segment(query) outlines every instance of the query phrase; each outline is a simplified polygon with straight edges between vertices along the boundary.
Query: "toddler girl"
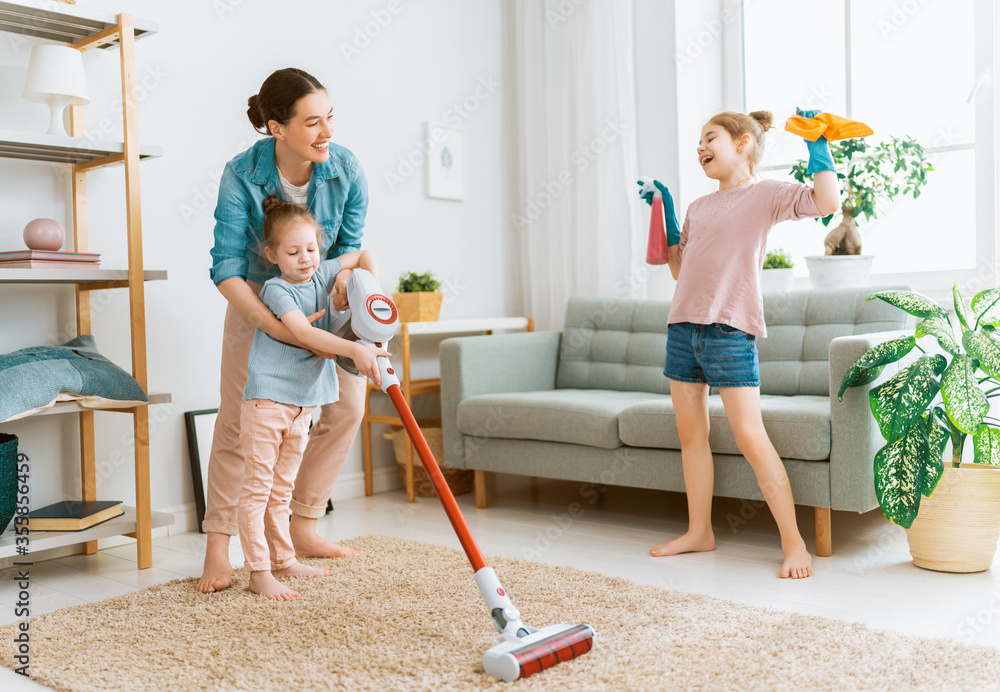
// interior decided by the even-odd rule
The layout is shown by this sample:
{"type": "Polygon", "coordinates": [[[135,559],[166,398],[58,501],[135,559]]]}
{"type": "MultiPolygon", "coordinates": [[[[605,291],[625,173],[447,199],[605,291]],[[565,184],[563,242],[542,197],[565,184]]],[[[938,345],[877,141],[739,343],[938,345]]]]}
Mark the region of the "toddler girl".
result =
{"type": "Polygon", "coordinates": [[[276,580],[281,577],[331,575],[330,571],[297,563],[289,532],[289,503],[295,478],[307,439],[310,419],[315,407],[338,401],[338,380],[332,355],[351,358],[361,373],[379,384],[378,356],[388,356],[387,351],[365,347],[327,332],[324,317],[314,327],[306,316],[325,310],[330,293],[335,293],[335,306],[343,309],[347,275],[358,266],[378,275],[373,256],[367,251],[345,253],[336,259],[320,261],[321,229],[308,211],[273,196],[264,201],[265,218],[263,232],[266,258],[280,269],[280,275],[265,282],[259,299],[289,328],[301,348],[276,340],[259,328],[255,331],[248,361],[248,378],[244,392],[240,425],[240,440],[245,460],[242,491],[239,504],[239,531],[252,591],[273,600],[292,600],[300,595],[276,580]]]}
{"type": "MultiPolygon", "coordinates": [[[[777,222],[831,214],[839,208],[839,184],[825,137],[808,143],[810,158],[807,172],[814,175],[814,186],[771,180],[754,181],[755,170],[764,152],[764,132],[772,126],[770,112],[722,112],[712,118],[703,128],[697,154],[705,175],[719,183],[718,191],[695,200],[688,208],[682,231],[678,229],[670,193],[659,182],[668,221],[669,267],[677,283],[669,314],[665,375],[670,381],[670,392],[679,433],[689,515],[689,528],[685,535],[651,549],[653,557],[715,549],[711,519],[714,473],[709,441],[708,388],[717,386],[740,451],[749,462],[779,529],[784,558],[779,577],[810,577],[812,561],[797,527],[792,494],[784,466],[768,437],[761,418],[758,361],[756,338],[766,336],[759,276],[763,263],[768,232],[777,222]]],[[[799,114],[812,118],[818,110],[799,114]]]]}

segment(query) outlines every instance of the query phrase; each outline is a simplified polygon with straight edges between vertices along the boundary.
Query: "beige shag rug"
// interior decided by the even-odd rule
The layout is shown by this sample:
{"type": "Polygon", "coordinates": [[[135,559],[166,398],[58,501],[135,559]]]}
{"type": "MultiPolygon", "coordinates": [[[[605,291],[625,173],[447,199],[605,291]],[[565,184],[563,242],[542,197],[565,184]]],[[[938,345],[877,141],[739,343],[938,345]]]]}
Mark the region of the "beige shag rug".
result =
{"type": "MultiPolygon", "coordinates": [[[[74,692],[120,690],[165,692],[251,690],[461,690],[492,689],[545,690],[851,690],[874,689],[995,690],[1000,672],[1000,651],[885,632],[857,624],[766,609],[703,596],[668,591],[573,568],[549,566],[518,559],[496,558],[491,562],[529,625],[590,623],[598,633],[592,652],[514,684],[488,677],[481,665],[482,652],[498,642],[464,554],[456,550],[377,535],[344,542],[364,553],[355,559],[308,561],[332,569],[336,576],[292,581],[302,597],[286,604],[268,601],[248,592],[246,572],[237,571],[232,588],[207,596],[194,590],[195,579],[179,580],[114,598],[34,617],[30,622],[32,679],[56,689],[74,692]]],[[[12,668],[14,625],[0,628],[3,663],[12,668]]]]}

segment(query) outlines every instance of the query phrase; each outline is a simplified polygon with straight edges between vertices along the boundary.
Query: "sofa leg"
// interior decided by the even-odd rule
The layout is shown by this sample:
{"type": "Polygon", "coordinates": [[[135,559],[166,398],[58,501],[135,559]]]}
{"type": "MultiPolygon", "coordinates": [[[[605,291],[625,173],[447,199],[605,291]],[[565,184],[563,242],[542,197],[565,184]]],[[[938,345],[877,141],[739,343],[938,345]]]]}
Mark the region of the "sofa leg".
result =
{"type": "Polygon", "coordinates": [[[830,557],[832,552],[831,508],[815,507],[816,553],[818,557],[830,557]]]}
{"type": "Polygon", "coordinates": [[[486,484],[487,478],[487,471],[474,470],[474,486],[476,505],[477,509],[484,509],[488,507],[487,488],[486,484]]]}

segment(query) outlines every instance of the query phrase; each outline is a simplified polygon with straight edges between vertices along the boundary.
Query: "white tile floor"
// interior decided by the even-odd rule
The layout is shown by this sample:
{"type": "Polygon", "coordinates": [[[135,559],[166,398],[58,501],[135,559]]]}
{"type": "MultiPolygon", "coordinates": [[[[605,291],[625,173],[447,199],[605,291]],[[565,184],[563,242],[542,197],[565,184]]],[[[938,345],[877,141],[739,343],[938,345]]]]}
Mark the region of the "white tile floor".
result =
{"type": "MultiPolygon", "coordinates": [[[[476,510],[472,494],[459,496],[459,503],[483,552],[527,558],[547,563],[570,565],[665,588],[703,594],[770,607],[864,623],[909,634],[950,639],[1000,648],[1000,557],[988,572],[963,575],[928,572],[911,565],[904,532],[886,521],[877,510],[864,515],[833,513],[834,556],[815,560],[813,578],[797,581],[777,579],[781,556],[776,529],[768,511],[746,502],[716,499],[714,514],[717,549],[710,553],[654,559],[647,554],[650,547],[685,530],[686,510],[683,495],[612,487],[596,500],[577,483],[494,475],[490,482],[490,509],[476,510]]],[[[176,578],[200,576],[205,540],[203,534],[187,533],[155,539],[153,569],[137,570],[133,545],[105,549],[93,556],[74,556],[36,563],[31,569],[31,608],[35,615],[70,605],[103,599],[176,578]]],[[[420,498],[410,505],[401,490],[372,496],[339,502],[334,512],[319,522],[323,534],[335,540],[376,533],[460,547],[436,498],[420,498]]],[[[0,572],[0,623],[13,622],[17,590],[11,569],[0,572]]],[[[0,666],[0,690],[45,689],[0,666]]],[[[800,530],[813,548],[813,517],[810,509],[799,511],[800,530]]],[[[233,564],[243,563],[237,540],[230,545],[233,564]]]]}

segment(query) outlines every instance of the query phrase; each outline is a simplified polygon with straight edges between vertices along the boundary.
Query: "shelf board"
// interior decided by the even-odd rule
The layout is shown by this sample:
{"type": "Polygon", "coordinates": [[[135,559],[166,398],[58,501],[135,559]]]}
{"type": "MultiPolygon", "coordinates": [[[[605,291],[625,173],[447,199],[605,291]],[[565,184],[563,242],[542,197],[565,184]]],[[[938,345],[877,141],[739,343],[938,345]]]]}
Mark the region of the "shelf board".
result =
{"type": "MultiPolygon", "coordinates": [[[[32,415],[31,417],[43,415],[61,414],[88,411],[105,411],[109,410],[114,411],[118,409],[104,409],[83,407],[76,401],[66,401],[58,402],[50,408],[32,415]]],[[[147,394],[150,405],[168,403],[172,402],[172,395],[169,393],[154,393],[147,394]]]]}
{"type": "MultiPolygon", "coordinates": [[[[32,561],[32,554],[42,551],[135,532],[136,528],[136,512],[133,507],[125,506],[123,515],[106,521],[81,531],[32,531],[29,535],[30,542],[28,555],[18,556],[14,523],[0,536],[0,558],[17,557],[26,562],[32,561]]],[[[151,512],[152,528],[159,528],[173,525],[174,521],[173,515],[159,512],[151,512]]]]}
{"type": "MultiPolygon", "coordinates": [[[[0,0],[0,30],[40,38],[70,43],[92,36],[117,25],[118,17],[113,13],[45,0],[0,0]]],[[[154,34],[158,29],[157,23],[136,18],[134,24],[136,38],[154,34]]],[[[117,40],[113,40],[99,47],[108,48],[118,44],[117,40]]]]}
{"type": "MultiPolygon", "coordinates": [[[[95,144],[88,139],[84,138],[9,130],[0,130],[0,158],[9,158],[71,164],[84,163],[124,153],[124,146],[121,142],[103,141],[95,144]]],[[[162,156],[162,147],[151,145],[140,145],[139,159],[143,160],[162,156]]]]}
{"type": "MultiPolygon", "coordinates": [[[[99,283],[113,281],[128,281],[128,271],[123,269],[110,269],[36,268],[4,268],[0,264],[0,284],[76,284],[99,283]]],[[[167,270],[144,270],[144,281],[167,280],[167,270]]]]}
{"type": "Polygon", "coordinates": [[[476,318],[443,320],[420,322],[407,322],[407,328],[411,336],[427,334],[454,334],[478,332],[492,330],[527,329],[528,319],[524,317],[500,317],[498,318],[476,318]]]}

